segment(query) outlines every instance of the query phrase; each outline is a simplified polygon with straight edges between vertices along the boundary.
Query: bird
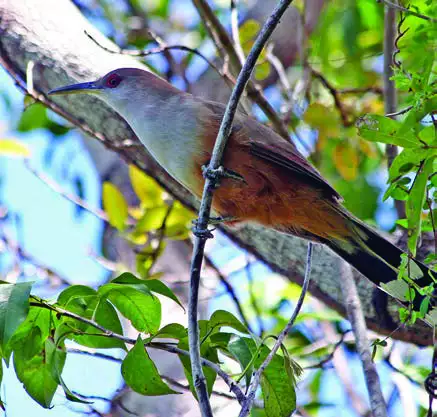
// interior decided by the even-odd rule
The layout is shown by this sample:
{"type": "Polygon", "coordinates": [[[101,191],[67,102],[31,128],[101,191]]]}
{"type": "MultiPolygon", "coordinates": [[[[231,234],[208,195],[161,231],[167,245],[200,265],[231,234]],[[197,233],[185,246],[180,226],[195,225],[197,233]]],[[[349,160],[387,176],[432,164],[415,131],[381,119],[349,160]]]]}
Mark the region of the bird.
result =
{"type": "MultiPolygon", "coordinates": [[[[408,292],[413,288],[416,293],[413,303],[408,306],[418,312],[424,299],[419,289],[434,285],[434,278],[431,271],[421,262],[410,258],[410,269],[415,271],[413,279],[399,279],[403,251],[350,213],[342,204],[342,198],[336,191],[293,145],[267,126],[259,122],[243,111],[237,111],[230,136],[223,155],[222,164],[225,174],[214,193],[212,207],[214,212],[234,226],[244,222],[252,222],[288,234],[326,245],[378,287],[406,305],[408,292]]],[[[202,168],[208,165],[225,109],[223,104],[196,97],[177,88],[152,72],[137,68],[118,68],[93,81],[69,85],[49,91],[49,95],[88,93],[96,96],[122,116],[151,155],[173,178],[199,199],[202,195],[205,178],[202,168]]],[[[437,318],[437,309],[431,296],[422,318],[432,324],[437,318]]]]}

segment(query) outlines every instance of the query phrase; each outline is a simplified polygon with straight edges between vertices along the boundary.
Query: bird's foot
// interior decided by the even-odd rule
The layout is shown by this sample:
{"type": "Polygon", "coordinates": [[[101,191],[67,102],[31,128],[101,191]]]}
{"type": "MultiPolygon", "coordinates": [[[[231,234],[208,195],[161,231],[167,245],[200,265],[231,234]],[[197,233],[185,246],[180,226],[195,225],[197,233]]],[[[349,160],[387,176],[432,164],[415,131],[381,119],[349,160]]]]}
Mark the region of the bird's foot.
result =
{"type": "Polygon", "coordinates": [[[206,227],[200,227],[199,224],[198,219],[192,221],[193,224],[192,231],[195,236],[201,239],[210,239],[214,237],[212,233],[215,229],[216,228],[210,229],[206,227]]]}
{"type": "Polygon", "coordinates": [[[241,182],[247,184],[243,176],[236,172],[232,170],[224,168],[223,166],[220,166],[216,169],[209,168],[209,164],[202,166],[202,171],[204,178],[213,181],[215,186],[218,187],[221,179],[225,178],[230,179],[241,182]]]}

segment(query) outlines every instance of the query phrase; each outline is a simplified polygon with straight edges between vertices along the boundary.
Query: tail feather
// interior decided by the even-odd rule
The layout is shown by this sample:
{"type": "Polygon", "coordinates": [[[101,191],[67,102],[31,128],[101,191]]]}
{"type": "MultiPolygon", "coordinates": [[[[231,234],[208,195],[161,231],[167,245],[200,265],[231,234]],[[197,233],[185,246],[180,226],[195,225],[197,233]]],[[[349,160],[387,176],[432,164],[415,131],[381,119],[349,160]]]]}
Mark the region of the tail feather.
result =
{"type": "MultiPolygon", "coordinates": [[[[324,241],[324,243],[376,285],[390,295],[405,303],[405,296],[409,288],[407,283],[398,279],[399,267],[401,263],[401,256],[404,252],[369,227],[354,218],[349,217],[347,221],[350,222],[350,228],[353,233],[346,241],[337,239],[324,241]]],[[[425,265],[414,259],[414,263],[420,269],[421,273],[414,281],[420,289],[433,283],[431,272],[425,265]]],[[[416,294],[413,304],[414,310],[419,310],[423,297],[416,292],[416,294]]],[[[434,307],[430,302],[429,311],[434,307]]]]}

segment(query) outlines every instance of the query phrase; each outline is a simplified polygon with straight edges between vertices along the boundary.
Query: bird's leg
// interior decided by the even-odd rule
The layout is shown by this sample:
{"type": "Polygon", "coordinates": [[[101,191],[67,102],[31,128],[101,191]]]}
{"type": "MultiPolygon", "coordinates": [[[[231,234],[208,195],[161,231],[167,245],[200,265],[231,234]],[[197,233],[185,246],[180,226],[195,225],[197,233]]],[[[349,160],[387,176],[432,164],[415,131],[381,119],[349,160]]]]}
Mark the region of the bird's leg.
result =
{"type": "Polygon", "coordinates": [[[214,182],[214,187],[218,187],[222,178],[226,178],[241,182],[247,184],[247,183],[243,176],[233,170],[227,169],[220,165],[217,169],[210,169],[209,164],[204,165],[201,167],[204,178],[209,179],[214,182]]]}
{"type": "MultiPolygon", "coordinates": [[[[234,216],[219,216],[215,217],[209,217],[208,222],[208,224],[213,225],[218,225],[222,223],[230,223],[234,222],[238,220],[238,218],[234,216]]],[[[197,225],[197,220],[193,220],[192,222],[194,227],[198,226],[197,225]]]]}

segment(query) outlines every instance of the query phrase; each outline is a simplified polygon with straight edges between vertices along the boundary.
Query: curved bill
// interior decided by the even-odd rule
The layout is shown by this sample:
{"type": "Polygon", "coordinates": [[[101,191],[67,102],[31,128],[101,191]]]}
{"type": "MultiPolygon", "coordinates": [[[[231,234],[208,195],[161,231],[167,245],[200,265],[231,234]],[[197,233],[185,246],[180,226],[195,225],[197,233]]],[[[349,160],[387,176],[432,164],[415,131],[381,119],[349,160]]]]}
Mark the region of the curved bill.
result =
{"type": "Polygon", "coordinates": [[[52,90],[47,93],[50,95],[64,95],[68,94],[89,93],[94,93],[101,89],[94,81],[92,82],[87,82],[75,84],[57,88],[52,90]]]}

